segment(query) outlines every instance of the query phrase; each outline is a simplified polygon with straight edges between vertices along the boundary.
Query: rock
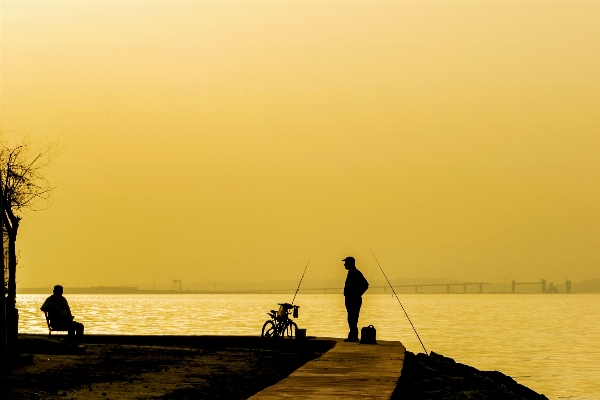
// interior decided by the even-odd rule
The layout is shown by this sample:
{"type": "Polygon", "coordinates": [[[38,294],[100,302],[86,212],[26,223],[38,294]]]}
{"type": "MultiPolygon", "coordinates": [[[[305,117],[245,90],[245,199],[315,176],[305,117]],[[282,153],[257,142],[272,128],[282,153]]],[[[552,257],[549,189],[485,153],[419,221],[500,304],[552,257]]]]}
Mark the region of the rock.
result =
{"type": "Polygon", "coordinates": [[[508,400],[540,400],[548,398],[524,386],[519,384],[510,377],[505,375],[498,371],[480,371],[470,366],[459,363],[452,359],[431,351],[429,356],[423,353],[416,354],[406,351],[402,372],[391,399],[429,399],[433,400],[438,399],[448,400],[461,399],[485,400],[489,399],[508,400]]]}

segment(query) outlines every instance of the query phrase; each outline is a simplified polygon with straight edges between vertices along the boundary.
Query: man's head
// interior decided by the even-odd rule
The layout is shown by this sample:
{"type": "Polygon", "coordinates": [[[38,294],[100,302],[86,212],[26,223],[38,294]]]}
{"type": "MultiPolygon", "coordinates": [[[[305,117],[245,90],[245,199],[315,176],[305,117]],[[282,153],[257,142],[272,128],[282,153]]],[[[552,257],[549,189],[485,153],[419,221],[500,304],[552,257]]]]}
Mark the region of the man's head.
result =
{"type": "Polygon", "coordinates": [[[354,269],[356,268],[355,263],[355,259],[351,256],[349,256],[342,260],[343,262],[344,260],[344,266],[346,270],[354,269]]]}
{"type": "Polygon", "coordinates": [[[55,285],[53,289],[53,293],[56,295],[62,295],[63,293],[63,287],[60,285],[55,285]]]}

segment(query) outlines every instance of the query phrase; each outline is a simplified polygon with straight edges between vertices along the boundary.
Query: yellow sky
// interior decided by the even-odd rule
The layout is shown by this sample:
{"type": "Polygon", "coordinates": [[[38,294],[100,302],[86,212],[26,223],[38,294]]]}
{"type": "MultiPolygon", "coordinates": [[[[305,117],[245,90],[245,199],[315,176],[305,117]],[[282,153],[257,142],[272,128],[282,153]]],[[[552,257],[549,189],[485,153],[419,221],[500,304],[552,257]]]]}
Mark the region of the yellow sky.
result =
{"type": "Polygon", "coordinates": [[[368,249],[371,245],[390,277],[437,277],[502,281],[510,271],[516,280],[598,278],[600,249],[600,2],[342,1],[185,1],[0,1],[1,45],[0,117],[5,138],[20,130],[34,139],[59,137],[65,148],[51,173],[58,185],[50,209],[26,215],[19,233],[20,267],[18,275],[22,287],[62,284],[68,286],[169,283],[174,278],[187,282],[297,279],[309,257],[311,279],[344,278],[341,258],[354,254],[359,268],[373,279],[381,278],[368,249]]]}

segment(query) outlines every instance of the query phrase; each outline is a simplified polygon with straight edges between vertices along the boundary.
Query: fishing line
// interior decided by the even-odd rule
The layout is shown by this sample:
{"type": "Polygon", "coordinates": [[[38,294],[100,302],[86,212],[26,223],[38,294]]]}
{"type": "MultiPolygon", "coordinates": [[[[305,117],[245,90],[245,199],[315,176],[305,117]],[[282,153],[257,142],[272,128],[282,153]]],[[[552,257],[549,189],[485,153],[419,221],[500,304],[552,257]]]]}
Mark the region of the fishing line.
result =
{"type": "Polygon", "coordinates": [[[294,295],[294,297],[291,304],[293,305],[294,303],[295,298],[298,292],[302,281],[308,266],[310,261],[310,258],[309,258],[304,270],[304,271],[301,278],[296,291],[294,295]]]}
{"type": "Polygon", "coordinates": [[[415,328],[408,315],[404,308],[395,291],[382,268],[373,252],[369,246],[369,250],[370,250],[386,280],[388,284],[392,290],[395,296],[399,303],[416,335],[424,350],[426,355],[429,355],[415,328]]]}

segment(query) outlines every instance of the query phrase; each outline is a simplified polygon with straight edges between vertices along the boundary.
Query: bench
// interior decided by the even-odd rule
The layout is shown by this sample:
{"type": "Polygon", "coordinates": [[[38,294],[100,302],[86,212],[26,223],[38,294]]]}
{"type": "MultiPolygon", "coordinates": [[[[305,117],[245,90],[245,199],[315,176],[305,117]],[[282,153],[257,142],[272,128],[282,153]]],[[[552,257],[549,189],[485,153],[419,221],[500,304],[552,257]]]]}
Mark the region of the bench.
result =
{"type": "Polygon", "coordinates": [[[54,327],[52,326],[50,317],[48,312],[46,311],[44,312],[49,332],[49,339],[51,336],[51,334],[54,330],[54,332],[63,331],[68,332],[68,329],[69,328],[57,326],[59,327],[54,327]]]}

